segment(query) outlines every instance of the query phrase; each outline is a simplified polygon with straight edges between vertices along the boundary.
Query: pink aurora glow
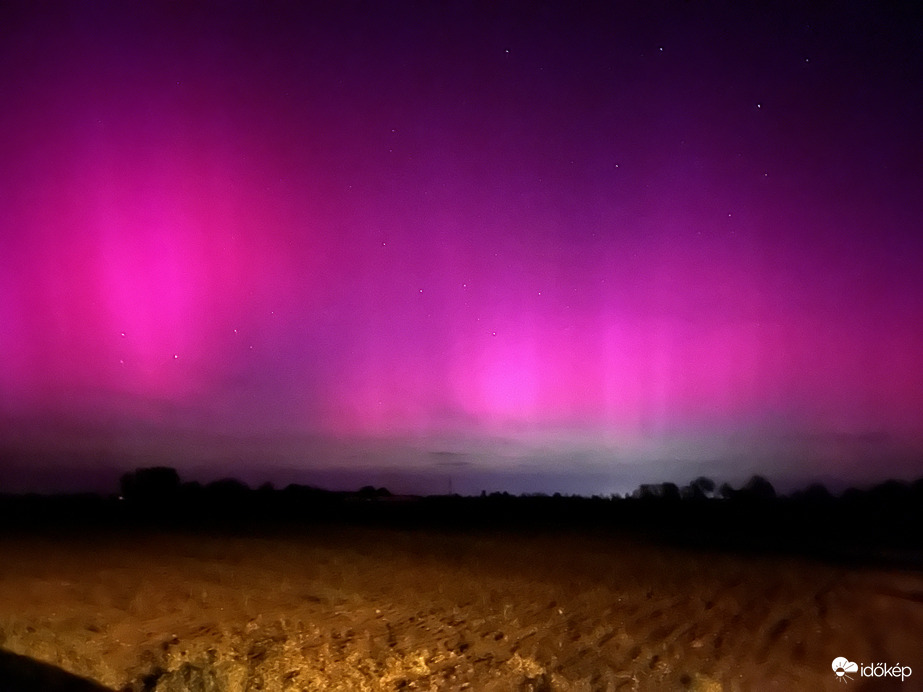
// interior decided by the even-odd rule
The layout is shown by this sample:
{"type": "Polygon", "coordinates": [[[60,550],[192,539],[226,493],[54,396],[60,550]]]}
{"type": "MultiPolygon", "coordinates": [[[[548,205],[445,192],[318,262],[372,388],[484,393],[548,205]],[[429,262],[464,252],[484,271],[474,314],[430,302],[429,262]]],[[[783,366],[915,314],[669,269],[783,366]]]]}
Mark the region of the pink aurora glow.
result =
{"type": "MultiPolygon", "coordinates": [[[[598,445],[603,470],[614,440],[655,448],[660,440],[696,439],[692,456],[720,460],[727,436],[744,435],[749,442],[877,435],[915,454],[923,448],[923,316],[919,176],[910,173],[912,126],[888,115],[896,108],[920,116],[920,105],[897,73],[859,75],[865,111],[830,112],[856,81],[833,64],[844,49],[829,38],[807,48],[794,39],[739,68],[712,62],[713,55],[738,55],[745,39],[719,38],[706,50],[695,37],[705,29],[681,11],[662,21],[647,18],[619,44],[587,30],[582,53],[524,24],[498,19],[498,37],[480,40],[477,22],[420,14],[393,34],[372,31],[382,17],[265,17],[221,13],[205,31],[195,18],[146,9],[123,37],[116,15],[61,20],[25,11],[8,23],[0,114],[5,152],[0,179],[9,194],[0,219],[0,408],[8,420],[60,415],[115,425],[131,422],[257,435],[274,431],[346,441],[403,440],[439,452],[446,439],[476,441],[477,463],[490,467],[490,440],[579,438],[582,450],[598,445]],[[47,51],[44,63],[23,47],[28,35],[47,51]],[[753,77],[763,63],[783,66],[753,77]]],[[[567,444],[532,461],[531,474],[566,465],[567,444]]],[[[837,460],[825,451],[810,475],[835,473],[837,460]]],[[[754,16],[737,28],[759,38],[762,19],[754,16]]],[[[656,473],[686,474],[681,454],[656,473]]]]}

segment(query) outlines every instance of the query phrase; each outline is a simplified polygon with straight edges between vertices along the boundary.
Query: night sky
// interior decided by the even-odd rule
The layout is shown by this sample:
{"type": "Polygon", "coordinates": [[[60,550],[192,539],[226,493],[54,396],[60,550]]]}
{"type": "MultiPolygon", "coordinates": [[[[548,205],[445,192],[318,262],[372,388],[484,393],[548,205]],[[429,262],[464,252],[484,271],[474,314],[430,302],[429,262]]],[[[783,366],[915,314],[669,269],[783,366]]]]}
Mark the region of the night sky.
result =
{"type": "Polygon", "coordinates": [[[186,478],[315,483],[331,487],[383,484],[398,492],[626,492],[642,482],[686,482],[702,474],[733,482],[761,472],[783,490],[816,479],[835,486],[923,475],[923,35],[913,2],[747,2],[501,3],[487,2],[147,3],[23,2],[0,10],[0,490],[113,489],[119,474],[142,465],[171,464],[186,478]]]}

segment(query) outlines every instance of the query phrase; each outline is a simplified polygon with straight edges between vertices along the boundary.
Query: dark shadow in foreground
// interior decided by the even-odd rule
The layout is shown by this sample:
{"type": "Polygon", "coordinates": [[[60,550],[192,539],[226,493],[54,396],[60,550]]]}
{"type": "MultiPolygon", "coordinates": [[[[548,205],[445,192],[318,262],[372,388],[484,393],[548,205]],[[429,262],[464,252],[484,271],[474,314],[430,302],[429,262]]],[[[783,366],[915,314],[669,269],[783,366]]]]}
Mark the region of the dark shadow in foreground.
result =
{"type": "Polygon", "coordinates": [[[20,655],[0,650],[0,692],[114,692],[109,689],[92,681],[71,674],[54,666],[20,655]]]}

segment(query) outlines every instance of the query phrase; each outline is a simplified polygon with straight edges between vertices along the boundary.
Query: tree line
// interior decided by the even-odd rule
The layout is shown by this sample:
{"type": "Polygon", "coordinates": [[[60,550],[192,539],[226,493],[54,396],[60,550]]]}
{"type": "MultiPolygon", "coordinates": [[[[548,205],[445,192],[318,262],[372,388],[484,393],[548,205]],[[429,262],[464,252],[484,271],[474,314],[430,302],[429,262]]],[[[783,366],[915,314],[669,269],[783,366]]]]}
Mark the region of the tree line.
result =
{"type": "Polygon", "coordinates": [[[295,484],[278,489],[267,483],[254,489],[237,479],[225,478],[206,483],[183,481],[175,467],[158,466],[137,469],[121,476],[119,495],[14,496],[0,494],[0,531],[19,526],[78,526],[241,531],[288,528],[326,523],[461,530],[612,530],[693,547],[766,550],[893,560],[923,568],[923,535],[916,529],[923,524],[923,479],[912,482],[889,480],[867,489],[850,489],[836,495],[819,483],[786,495],[778,493],[769,480],[757,474],[737,488],[702,476],[683,486],[674,483],[644,484],[628,495],[584,496],[536,493],[521,495],[499,492],[476,495],[396,496],[386,489],[369,485],[348,493],[295,484]]]}

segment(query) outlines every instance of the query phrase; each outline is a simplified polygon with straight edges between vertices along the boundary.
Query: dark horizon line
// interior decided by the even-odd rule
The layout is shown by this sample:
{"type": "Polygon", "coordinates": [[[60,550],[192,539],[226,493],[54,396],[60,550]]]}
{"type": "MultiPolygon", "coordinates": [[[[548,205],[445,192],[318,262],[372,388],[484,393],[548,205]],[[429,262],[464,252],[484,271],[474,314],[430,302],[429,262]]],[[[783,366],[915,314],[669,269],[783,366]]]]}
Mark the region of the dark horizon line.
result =
{"type": "MultiPolygon", "coordinates": [[[[891,477],[870,484],[848,485],[840,490],[834,490],[818,479],[782,493],[763,474],[752,473],[744,483],[736,486],[727,481],[718,482],[703,473],[683,485],[670,481],[642,483],[629,492],[590,493],[551,491],[513,492],[496,490],[471,493],[447,492],[393,492],[385,486],[366,482],[354,489],[332,489],[309,483],[291,482],[279,486],[269,479],[258,483],[250,483],[233,476],[220,476],[208,481],[184,480],[175,467],[163,465],[144,466],[122,473],[119,479],[120,488],[108,491],[92,490],[34,491],[5,491],[0,486],[0,498],[53,498],[94,497],[102,499],[127,499],[125,491],[126,479],[150,472],[175,473],[175,481],[171,484],[176,491],[205,492],[222,488],[234,488],[233,492],[258,493],[283,493],[287,491],[307,491],[332,498],[356,496],[372,499],[387,497],[393,501],[401,499],[474,498],[492,497],[606,500],[637,499],[692,499],[722,500],[757,489],[755,493],[775,499],[796,499],[807,495],[816,497],[825,495],[831,499],[839,499],[849,495],[868,494],[885,487],[923,491],[923,476],[907,479],[891,477]],[[703,489],[703,480],[712,487],[703,489]]],[[[331,469],[314,469],[320,471],[331,469]]]]}

